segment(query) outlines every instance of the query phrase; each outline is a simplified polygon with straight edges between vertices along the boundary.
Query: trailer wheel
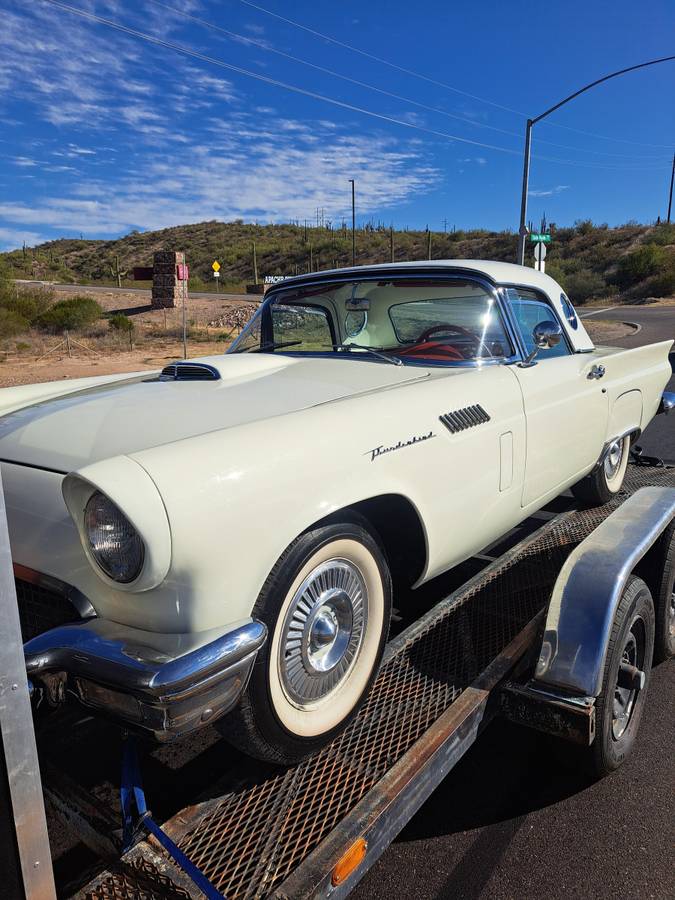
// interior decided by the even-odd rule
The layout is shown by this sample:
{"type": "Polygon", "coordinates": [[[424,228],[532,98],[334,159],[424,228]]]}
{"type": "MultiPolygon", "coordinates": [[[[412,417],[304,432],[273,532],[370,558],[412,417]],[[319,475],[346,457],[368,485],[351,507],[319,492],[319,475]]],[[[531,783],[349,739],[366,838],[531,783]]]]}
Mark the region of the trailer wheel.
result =
{"type": "Polygon", "coordinates": [[[675,656],[675,519],[665,530],[655,545],[653,554],[650,554],[651,570],[645,573],[652,588],[655,611],[655,637],[653,661],[659,663],[675,656]]]}
{"type": "Polygon", "coordinates": [[[392,587],[388,565],[378,541],[365,527],[365,520],[356,519],[315,528],[297,538],[282,555],[264,585],[251,615],[265,622],[269,633],[267,644],[260,650],[248,685],[237,708],[223,720],[223,735],[250,756],[282,764],[292,764],[319,750],[346,726],[365,700],[378,670],[390,624],[392,587]]]}
{"type": "Polygon", "coordinates": [[[602,462],[590,473],[571,488],[573,494],[583,505],[592,507],[603,505],[619,492],[623,483],[630,453],[630,435],[612,442],[607,451],[602,462]]]}
{"type": "Polygon", "coordinates": [[[596,737],[589,749],[591,767],[595,775],[602,778],[618,768],[631,752],[639,726],[644,706],[650,674],[654,642],[654,607],[651,593],[643,580],[632,575],[625,586],[614,619],[605,662],[601,693],[596,704],[596,737]]]}

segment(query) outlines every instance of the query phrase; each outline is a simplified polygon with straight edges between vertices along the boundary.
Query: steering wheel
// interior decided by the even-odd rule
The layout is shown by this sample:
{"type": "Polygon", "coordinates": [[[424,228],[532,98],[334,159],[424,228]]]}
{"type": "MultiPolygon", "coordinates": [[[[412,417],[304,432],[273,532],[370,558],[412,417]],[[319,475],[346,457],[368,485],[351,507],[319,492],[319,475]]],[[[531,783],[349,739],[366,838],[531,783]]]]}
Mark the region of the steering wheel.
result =
{"type": "Polygon", "coordinates": [[[469,338],[475,344],[476,348],[480,347],[481,342],[477,336],[462,326],[450,324],[439,324],[426,329],[419,337],[416,343],[421,344],[428,342],[432,339],[432,336],[438,333],[454,333],[469,338]]]}

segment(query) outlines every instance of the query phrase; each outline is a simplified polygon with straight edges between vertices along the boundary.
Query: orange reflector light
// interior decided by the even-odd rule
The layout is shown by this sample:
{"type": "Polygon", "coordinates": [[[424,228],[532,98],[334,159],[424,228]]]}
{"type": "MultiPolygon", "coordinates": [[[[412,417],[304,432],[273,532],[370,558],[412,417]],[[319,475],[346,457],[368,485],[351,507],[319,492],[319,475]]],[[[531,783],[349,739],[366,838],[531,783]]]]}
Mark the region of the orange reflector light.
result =
{"type": "Polygon", "coordinates": [[[366,840],[360,836],[351,846],[334,867],[331,880],[333,886],[337,886],[344,882],[348,877],[362,862],[366,856],[367,846],[366,840]]]}

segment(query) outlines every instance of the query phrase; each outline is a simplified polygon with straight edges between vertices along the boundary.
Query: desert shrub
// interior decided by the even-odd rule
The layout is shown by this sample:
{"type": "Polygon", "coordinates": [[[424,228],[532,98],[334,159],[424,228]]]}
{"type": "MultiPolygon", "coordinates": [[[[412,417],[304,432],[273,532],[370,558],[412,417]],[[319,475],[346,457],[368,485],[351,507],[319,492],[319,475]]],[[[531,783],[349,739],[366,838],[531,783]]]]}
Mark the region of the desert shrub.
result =
{"type": "Polygon", "coordinates": [[[99,304],[89,296],[75,296],[57,302],[41,315],[37,323],[41,329],[54,333],[60,333],[66,330],[79,330],[92,324],[102,316],[102,310],[99,304]]]}
{"type": "Polygon", "coordinates": [[[577,220],[574,224],[576,230],[579,234],[583,235],[587,235],[593,233],[594,227],[592,220],[587,219],[585,220],[577,220]]]}
{"type": "Polygon", "coordinates": [[[34,324],[48,311],[54,295],[52,291],[41,287],[21,286],[13,289],[0,298],[0,306],[12,311],[24,319],[30,324],[34,324]]]}
{"type": "Polygon", "coordinates": [[[666,261],[666,253],[663,248],[654,244],[646,244],[620,258],[614,280],[621,288],[629,288],[648,277],[659,273],[666,261]]]}
{"type": "Polygon", "coordinates": [[[634,289],[633,294],[634,298],[659,297],[668,297],[675,296],[675,263],[662,271],[648,278],[634,289]]]}
{"type": "Polygon", "coordinates": [[[570,298],[573,303],[581,305],[592,297],[602,295],[606,289],[605,281],[600,275],[588,269],[580,269],[567,275],[564,280],[564,287],[570,298]]]}
{"type": "Polygon", "coordinates": [[[28,330],[29,324],[27,321],[14,311],[0,306],[0,338],[4,338],[13,337],[28,330]]]}
{"type": "Polygon", "coordinates": [[[109,327],[113,330],[126,333],[134,330],[134,322],[129,317],[122,313],[114,313],[109,318],[109,327]]]}
{"type": "Polygon", "coordinates": [[[25,341],[18,341],[16,344],[16,350],[19,352],[23,352],[31,349],[31,344],[25,341]]]}
{"type": "Polygon", "coordinates": [[[656,226],[650,238],[653,243],[663,246],[664,245],[675,244],[675,224],[671,223],[661,223],[660,225],[656,226]]]}

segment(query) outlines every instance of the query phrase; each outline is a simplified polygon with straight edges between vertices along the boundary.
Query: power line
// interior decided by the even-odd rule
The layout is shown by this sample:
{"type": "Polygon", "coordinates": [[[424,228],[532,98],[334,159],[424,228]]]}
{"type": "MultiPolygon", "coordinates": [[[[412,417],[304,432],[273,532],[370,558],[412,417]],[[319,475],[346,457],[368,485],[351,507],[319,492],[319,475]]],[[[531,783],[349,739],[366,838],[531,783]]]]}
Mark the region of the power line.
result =
{"type": "MultiPolygon", "coordinates": [[[[350,51],[414,77],[456,93],[524,118],[528,118],[527,114],[496,102],[470,93],[410,69],[404,67],[354,46],[341,41],[298,22],[281,15],[248,0],[238,0],[243,4],[254,9],[307,32],[313,35],[350,51]]],[[[625,139],[608,137],[596,135],[557,123],[546,123],[553,127],[558,127],[605,140],[669,150],[670,146],[630,141],[625,139]]]]}
{"type": "MultiPolygon", "coordinates": [[[[521,151],[481,142],[422,126],[340,100],[248,70],[202,53],[86,11],[55,0],[42,0],[42,2],[84,19],[89,20],[153,44],[210,64],[298,94],[322,101],[341,108],[434,136],[520,157],[521,151]]],[[[608,166],[542,156],[537,159],[568,165],[599,169],[608,169],[634,171],[661,171],[663,167],[608,166]]]]}
{"type": "MultiPolygon", "coordinates": [[[[449,112],[438,107],[428,105],[359,80],[275,48],[269,42],[256,39],[227,29],[158,0],[146,0],[151,4],[172,12],[194,22],[203,27],[222,34],[229,38],[255,46],[266,52],[271,53],[350,83],[386,96],[476,127],[490,130],[522,140],[522,134],[488,124],[474,121],[468,117],[449,112]]],[[[665,160],[669,156],[636,156],[625,154],[618,154],[585,148],[575,147],[541,139],[540,143],[575,152],[580,152],[603,156],[628,159],[665,160]]]]}

